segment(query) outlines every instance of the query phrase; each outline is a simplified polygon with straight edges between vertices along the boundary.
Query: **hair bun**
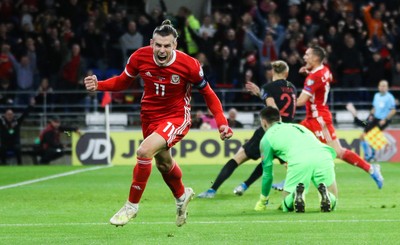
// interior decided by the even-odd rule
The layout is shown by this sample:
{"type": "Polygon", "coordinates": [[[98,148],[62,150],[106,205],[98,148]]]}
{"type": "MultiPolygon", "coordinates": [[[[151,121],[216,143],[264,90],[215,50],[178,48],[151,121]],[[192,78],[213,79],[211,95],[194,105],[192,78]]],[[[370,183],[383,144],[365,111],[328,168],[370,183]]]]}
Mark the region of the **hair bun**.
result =
{"type": "Polygon", "coordinates": [[[172,24],[170,20],[168,19],[167,19],[163,21],[161,25],[168,25],[172,26],[172,24]]]}

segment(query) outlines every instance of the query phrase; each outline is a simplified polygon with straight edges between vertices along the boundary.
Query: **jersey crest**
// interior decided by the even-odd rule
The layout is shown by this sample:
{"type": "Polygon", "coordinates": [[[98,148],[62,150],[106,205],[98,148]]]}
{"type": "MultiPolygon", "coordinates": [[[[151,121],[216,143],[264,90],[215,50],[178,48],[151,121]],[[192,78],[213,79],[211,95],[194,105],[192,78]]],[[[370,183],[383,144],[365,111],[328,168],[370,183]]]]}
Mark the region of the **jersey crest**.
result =
{"type": "Polygon", "coordinates": [[[174,84],[179,84],[180,82],[180,76],[175,74],[174,73],[171,77],[171,83],[174,84]]]}

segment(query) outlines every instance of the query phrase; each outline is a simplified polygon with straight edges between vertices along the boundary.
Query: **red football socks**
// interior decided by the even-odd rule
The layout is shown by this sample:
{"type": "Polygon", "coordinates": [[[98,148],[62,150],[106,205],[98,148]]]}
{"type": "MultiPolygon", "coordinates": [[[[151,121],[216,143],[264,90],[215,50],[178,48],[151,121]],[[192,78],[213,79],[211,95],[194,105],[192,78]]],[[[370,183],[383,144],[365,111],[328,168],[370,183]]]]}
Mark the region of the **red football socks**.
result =
{"type": "Polygon", "coordinates": [[[143,193],[152,170],[152,159],[150,158],[139,158],[138,156],[136,166],[134,167],[133,174],[133,180],[130,189],[129,197],[128,200],[132,203],[139,203],[143,193]]]}
{"type": "Polygon", "coordinates": [[[360,157],[360,156],[353,152],[347,149],[346,149],[343,155],[342,160],[343,160],[350,164],[358,167],[363,169],[364,170],[369,173],[369,171],[371,167],[371,165],[360,157]]]}
{"type": "Polygon", "coordinates": [[[172,167],[169,172],[166,173],[162,173],[162,176],[165,182],[169,187],[173,194],[175,198],[180,198],[184,193],[185,192],[183,183],[182,182],[182,172],[180,168],[176,162],[174,162],[172,167]]]}

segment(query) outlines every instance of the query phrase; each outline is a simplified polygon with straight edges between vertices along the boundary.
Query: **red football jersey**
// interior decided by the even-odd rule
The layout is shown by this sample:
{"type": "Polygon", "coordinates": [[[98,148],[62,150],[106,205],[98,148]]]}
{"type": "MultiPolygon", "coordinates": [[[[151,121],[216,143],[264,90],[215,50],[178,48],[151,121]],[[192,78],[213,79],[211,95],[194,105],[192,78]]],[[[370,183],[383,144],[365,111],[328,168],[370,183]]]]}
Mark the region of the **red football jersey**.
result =
{"type": "Polygon", "coordinates": [[[140,75],[144,82],[144,91],[141,102],[141,121],[147,123],[166,119],[179,117],[189,121],[191,117],[190,114],[191,85],[199,83],[203,81],[203,72],[200,64],[197,60],[182,52],[173,50],[172,59],[166,66],[158,66],[154,60],[151,46],[146,46],[133,53],[129,59],[124,71],[129,77],[133,77],[140,75]]]}
{"type": "Polygon", "coordinates": [[[332,75],[329,69],[325,66],[321,65],[309,73],[309,74],[305,80],[304,85],[303,92],[311,96],[311,97],[306,103],[306,118],[312,118],[323,117],[325,122],[332,122],[332,116],[327,103],[330,87],[330,83],[332,80],[332,75]]]}

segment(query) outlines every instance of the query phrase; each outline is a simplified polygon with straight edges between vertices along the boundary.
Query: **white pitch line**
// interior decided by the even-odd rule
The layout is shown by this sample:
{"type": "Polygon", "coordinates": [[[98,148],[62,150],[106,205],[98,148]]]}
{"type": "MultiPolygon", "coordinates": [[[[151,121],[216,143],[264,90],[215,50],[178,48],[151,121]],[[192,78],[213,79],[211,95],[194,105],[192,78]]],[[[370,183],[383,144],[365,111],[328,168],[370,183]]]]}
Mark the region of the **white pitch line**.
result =
{"type": "MultiPolygon", "coordinates": [[[[192,221],[187,224],[245,224],[243,223],[252,224],[257,223],[262,224],[266,224],[299,223],[369,223],[373,222],[384,223],[399,223],[400,220],[383,219],[379,220],[291,220],[293,221],[285,220],[279,220],[275,221],[265,220],[260,220],[244,221],[240,220],[224,221],[192,221]]],[[[101,222],[94,222],[90,223],[31,223],[21,224],[23,223],[17,224],[0,224],[0,227],[46,227],[69,226],[82,226],[105,225],[110,225],[109,223],[101,222]]],[[[174,222],[132,222],[128,225],[170,225],[175,224],[174,222]]]]}
{"type": "Polygon", "coordinates": [[[76,174],[88,171],[98,170],[99,169],[111,167],[112,166],[107,165],[105,166],[97,166],[97,167],[81,169],[59,174],[57,174],[49,176],[31,180],[21,182],[13,184],[2,186],[0,186],[0,190],[8,189],[11,188],[18,187],[35,183],[45,181],[52,179],[58,178],[62,177],[76,174]]]}

